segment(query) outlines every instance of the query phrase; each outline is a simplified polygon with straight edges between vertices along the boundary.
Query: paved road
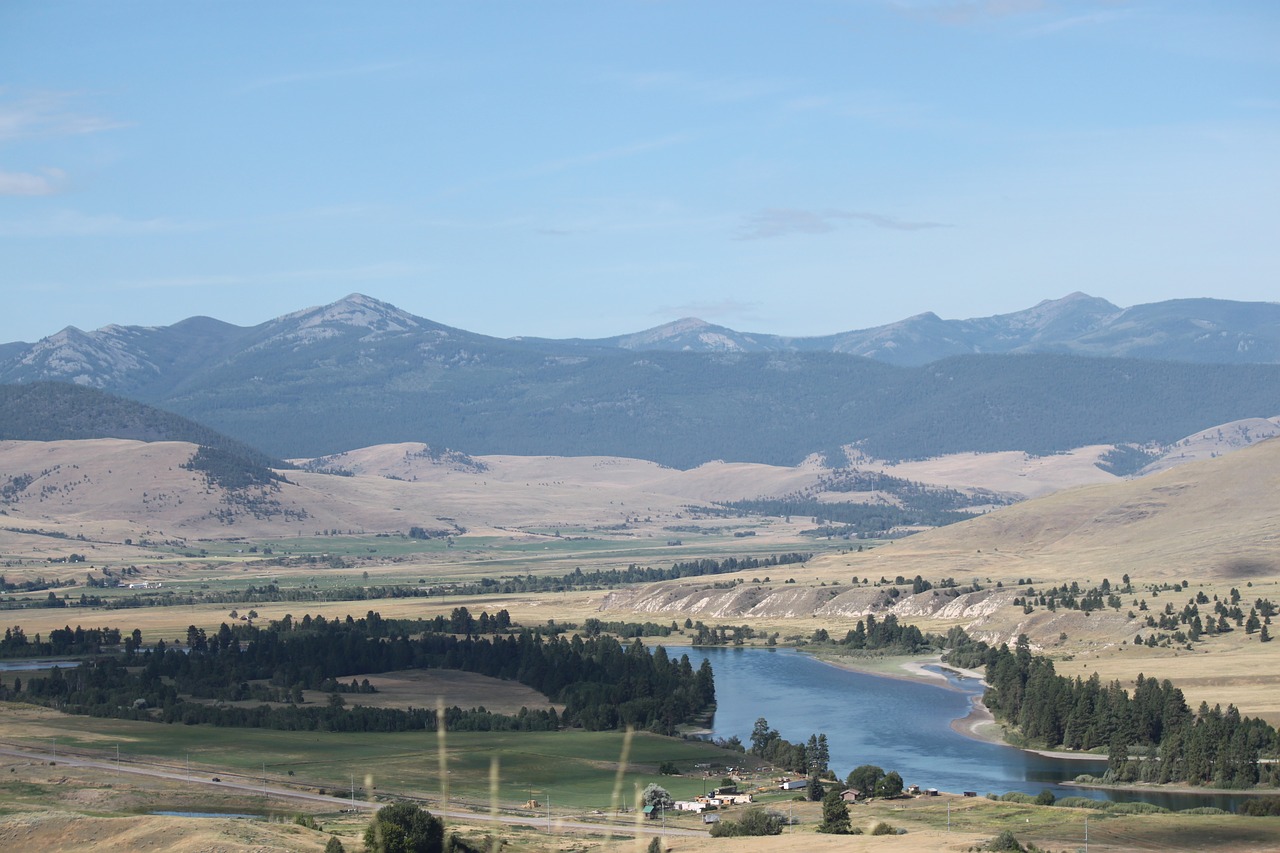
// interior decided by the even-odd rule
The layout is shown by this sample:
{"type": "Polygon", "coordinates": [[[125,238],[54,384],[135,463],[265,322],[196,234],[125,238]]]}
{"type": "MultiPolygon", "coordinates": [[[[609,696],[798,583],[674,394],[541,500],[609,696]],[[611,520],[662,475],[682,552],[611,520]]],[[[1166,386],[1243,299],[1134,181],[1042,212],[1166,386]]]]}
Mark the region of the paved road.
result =
{"type": "MultiPolygon", "coordinates": [[[[55,753],[10,745],[0,746],[0,755],[73,767],[83,767],[239,791],[281,799],[319,803],[338,809],[354,808],[372,812],[389,803],[325,795],[280,786],[234,780],[232,773],[217,776],[218,781],[203,774],[211,772],[206,766],[198,776],[164,766],[139,764],[134,759],[118,762],[110,758],[94,759],[64,752],[55,753]]],[[[593,834],[608,832],[621,836],[633,836],[638,834],[692,837],[704,837],[706,833],[694,830],[671,828],[665,830],[659,825],[601,821],[567,820],[552,816],[549,827],[555,832],[589,832],[593,834]]],[[[536,829],[547,827],[547,816],[490,814],[481,812],[432,808],[433,815],[473,822],[493,822],[536,829]]]]}

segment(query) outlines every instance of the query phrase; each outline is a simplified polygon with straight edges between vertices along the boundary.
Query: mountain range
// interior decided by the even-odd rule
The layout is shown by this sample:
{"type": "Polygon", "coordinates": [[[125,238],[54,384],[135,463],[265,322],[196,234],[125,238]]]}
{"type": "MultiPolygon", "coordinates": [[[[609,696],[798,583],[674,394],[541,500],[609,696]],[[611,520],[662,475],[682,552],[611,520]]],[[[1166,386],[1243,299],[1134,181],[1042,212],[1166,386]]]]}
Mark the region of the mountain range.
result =
{"type": "Polygon", "coordinates": [[[876,329],[806,339],[742,333],[690,319],[633,335],[596,340],[498,339],[435,323],[361,294],[325,306],[298,311],[249,328],[198,316],[164,327],[113,326],[86,333],[71,326],[36,343],[0,344],[0,383],[63,382],[100,389],[181,414],[278,457],[313,457],[386,442],[420,441],[472,454],[605,455],[642,458],[681,468],[715,459],[793,464],[816,451],[839,463],[847,444],[886,459],[917,458],[960,451],[1019,450],[1043,455],[1092,444],[1165,444],[1215,424],[1277,414],[1280,398],[1280,304],[1181,299],[1124,309],[1079,293],[1010,315],[950,322],[928,314],[876,329]]]}
{"type": "Polygon", "coordinates": [[[740,332],[690,317],[634,334],[594,340],[570,341],[590,346],[610,346],[633,350],[662,350],[750,352],[833,352],[863,356],[891,364],[919,366],[948,357],[967,354],[1055,353],[1101,357],[1125,357],[1205,363],[1274,363],[1280,360],[1280,303],[1248,303],[1211,299],[1180,299],[1120,308],[1103,299],[1077,292],[1056,300],[1047,300],[1023,311],[982,318],[946,321],[930,311],[885,326],[821,336],[795,337],[740,332]]]}

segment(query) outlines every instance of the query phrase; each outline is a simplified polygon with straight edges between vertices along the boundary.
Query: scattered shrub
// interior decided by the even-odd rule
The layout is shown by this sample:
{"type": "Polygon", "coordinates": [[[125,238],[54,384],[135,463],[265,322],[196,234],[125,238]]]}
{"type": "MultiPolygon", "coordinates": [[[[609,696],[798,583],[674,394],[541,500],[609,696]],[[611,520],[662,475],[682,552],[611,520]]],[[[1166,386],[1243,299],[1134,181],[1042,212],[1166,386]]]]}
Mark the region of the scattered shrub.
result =
{"type": "Polygon", "coordinates": [[[1169,813],[1169,809],[1152,804],[1143,802],[1112,802],[1107,805],[1106,809],[1109,813],[1118,814],[1165,814],[1169,813]]]}
{"type": "Polygon", "coordinates": [[[986,851],[993,851],[993,853],[1026,853],[1026,848],[1021,844],[1010,830],[1004,830],[998,835],[985,845],[982,849],[986,851]]]}
{"type": "Polygon", "coordinates": [[[1239,814],[1251,816],[1275,816],[1280,815],[1280,798],[1269,797],[1265,798],[1250,799],[1237,810],[1239,814]]]}
{"type": "Polygon", "coordinates": [[[786,822],[786,817],[775,811],[767,811],[758,807],[751,807],[746,810],[739,821],[722,820],[712,826],[709,834],[713,837],[780,835],[786,822]]]}
{"type": "Polygon", "coordinates": [[[1085,797],[1077,796],[1059,798],[1056,802],[1056,806],[1066,808],[1085,808],[1095,810],[1106,810],[1108,802],[1085,797]]]}

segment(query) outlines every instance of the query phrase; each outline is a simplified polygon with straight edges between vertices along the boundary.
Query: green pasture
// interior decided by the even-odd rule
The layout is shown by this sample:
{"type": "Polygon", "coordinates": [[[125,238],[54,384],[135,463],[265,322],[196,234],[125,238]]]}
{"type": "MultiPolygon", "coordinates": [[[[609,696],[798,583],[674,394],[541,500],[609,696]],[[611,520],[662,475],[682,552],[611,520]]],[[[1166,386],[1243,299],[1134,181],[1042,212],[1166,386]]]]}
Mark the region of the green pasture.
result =
{"type": "MultiPolygon", "coordinates": [[[[255,729],[227,729],[68,717],[47,718],[43,729],[57,731],[58,749],[93,750],[99,758],[114,760],[117,742],[122,762],[137,760],[162,763],[183,771],[189,755],[193,775],[247,778],[317,788],[342,796],[355,784],[357,798],[367,794],[438,799],[441,790],[438,734],[433,732],[374,733],[287,732],[255,729]]],[[[745,759],[741,754],[719,749],[710,744],[637,732],[632,736],[629,754],[624,755],[624,732],[570,732],[446,733],[445,742],[451,799],[486,807],[489,801],[491,763],[495,757],[499,764],[499,798],[504,808],[518,807],[531,797],[545,804],[549,797],[553,809],[609,809],[620,762],[626,761],[621,799],[630,806],[635,789],[656,781],[678,798],[695,796],[718,784],[725,765],[739,766],[745,759]],[[682,776],[662,776],[658,766],[674,761],[682,776]],[[711,764],[709,779],[694,764],[711,764]]],[[[24,742],[31,748],[50,749],[52,734],[24,742]]]]}

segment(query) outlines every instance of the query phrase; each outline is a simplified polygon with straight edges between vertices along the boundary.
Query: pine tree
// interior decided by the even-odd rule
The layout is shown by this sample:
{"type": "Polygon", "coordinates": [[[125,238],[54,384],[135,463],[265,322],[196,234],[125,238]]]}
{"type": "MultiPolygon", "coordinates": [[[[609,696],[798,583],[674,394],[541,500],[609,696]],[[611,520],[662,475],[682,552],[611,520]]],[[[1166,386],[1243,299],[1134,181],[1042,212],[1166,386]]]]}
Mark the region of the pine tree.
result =
{"type": "Polygon", "coordinates": [[[818,828],[819,832],[830,834],[850,834],[851,826],[848,805],[843,801],[842,793],[837,787],[833,787],[822,799],[822,807],[823,813],[822,820],[818,828]]]}

